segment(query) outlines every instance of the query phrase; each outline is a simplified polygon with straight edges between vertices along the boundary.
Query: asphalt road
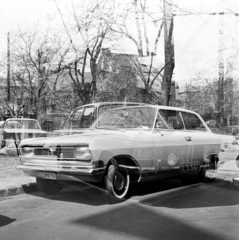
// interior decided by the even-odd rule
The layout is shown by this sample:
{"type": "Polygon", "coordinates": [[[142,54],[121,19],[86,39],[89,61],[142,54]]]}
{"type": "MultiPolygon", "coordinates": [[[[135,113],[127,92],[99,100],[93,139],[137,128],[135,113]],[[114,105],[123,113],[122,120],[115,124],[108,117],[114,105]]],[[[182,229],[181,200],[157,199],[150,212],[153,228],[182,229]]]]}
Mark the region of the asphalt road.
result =
{"type": "Polygon", "coordinates": [[[103,190],[91,185],[81,184],[67,187],[58,194],[54,196],[47,196],[40,192],[36,192],[5,198],[0,201],[0,240],[35,240],[52,239],[61,240],[102,239],[106,240],[121,239],[149,239],[166,240],[171,239],[182,240],[193,239],[238,240],[239,232],[239,188],[234,186],[231,182],[220,180],[208,183],[192,185],[188,187],[182,187],[181,182],[176,179],[168,181],[164,180],[155,182],[141,184],[132,188],[131,194],[131,198],[123,202],[115,201],[106,194],[103,190]]]}

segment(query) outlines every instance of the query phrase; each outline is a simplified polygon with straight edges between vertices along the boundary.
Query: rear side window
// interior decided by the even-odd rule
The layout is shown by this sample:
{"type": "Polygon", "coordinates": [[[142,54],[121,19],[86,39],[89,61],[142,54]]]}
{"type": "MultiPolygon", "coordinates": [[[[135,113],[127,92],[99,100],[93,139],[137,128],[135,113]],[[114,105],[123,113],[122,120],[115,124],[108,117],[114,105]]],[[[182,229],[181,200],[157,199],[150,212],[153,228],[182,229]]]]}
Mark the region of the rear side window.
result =
{"type": "Polygon", "coordinates": [[[68,124],[66,124],[65,128],[77,129],[80,128],[81,117],[82,117],[83,112],[84,108],[79,108],[81,109],[77,109],[72,115],[68,124]]]}
{"type": "Polygon", "coordinates": [[[87,107],[86,109],[85,107],[84,113],[83,113],[80,125],[80,128],[89,128],[93,122],[94,120],[94,113],[95,107],[87,107]]]}
{"type": "Polygon", "coordinates": [[[66,123],[64,127],[64,129],[74,129],[89,128],[92,124],[96,117],[95,116],[95,111],[96,107],[95,106],[92,106],[88,107],[83,107],[76,110],[72,113],[69,119],[66,123]]]}
{"type": "Polygon", "coordinates": [[[193,130],[202,131],[206,131],[206,129],[200,118],[196,115],[192,113],[186,112],[181,112],[182,116],[186,129],[187,130],[193,130]]]}

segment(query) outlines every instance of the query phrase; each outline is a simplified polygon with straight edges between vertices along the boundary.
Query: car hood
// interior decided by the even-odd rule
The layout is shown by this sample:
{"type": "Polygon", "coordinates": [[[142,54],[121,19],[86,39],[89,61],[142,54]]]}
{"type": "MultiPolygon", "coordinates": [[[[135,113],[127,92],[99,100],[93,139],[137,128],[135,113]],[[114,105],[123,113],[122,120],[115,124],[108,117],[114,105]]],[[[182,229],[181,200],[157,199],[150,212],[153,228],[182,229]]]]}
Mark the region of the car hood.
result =
{"type": "Polygon", "coordinates": [[[93,136],[82,136],[81,134],[79,138],[79,134],[75,134],[77,135],[68,135],[56,137],[46,137],[30,139],[25,139],[21,141],[21,145],[41,146],[44,147],[55,146],[59,145],[72,146],[80,144],[78,143],[85,144],[89,143],[93,136]]]}
{"type": "MultiPolygon", "coordinates": [[[[137,137],[137,133],[149,132],[147,131],[131,131],[103,130],[91,130],[93,131],[88,131],[81,134],[67,135],[62,136],[38,138],[32,139],[28,139],[22,140],[21,145],[41,146],[48,147],[52,146],[53,147],[58,145],[65,146],[75,146],[81,144],[88,144],[91,142],[92,138],[105,136],[104,137],[104,138],[125,139],[133,140],[137,137]]],[[[142,134],[139,135],[142,137],[142,134]]]]}

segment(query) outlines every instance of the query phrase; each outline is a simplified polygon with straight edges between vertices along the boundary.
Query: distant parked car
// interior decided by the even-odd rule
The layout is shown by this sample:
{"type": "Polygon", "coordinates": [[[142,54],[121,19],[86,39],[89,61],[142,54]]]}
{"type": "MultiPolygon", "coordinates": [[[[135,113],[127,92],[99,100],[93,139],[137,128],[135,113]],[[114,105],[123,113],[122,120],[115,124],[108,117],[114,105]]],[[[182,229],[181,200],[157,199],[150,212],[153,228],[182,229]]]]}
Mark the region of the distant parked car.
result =
{"type": "Polygon", "coordinates": [[[205,122],[207,123],[206,124],[211,128],[217,127],[216,126],[216,120],[209,120],[205,122]]]}
{"type": "Polygon", "coordinates": [[[232,135],[236,136],[237,135],[238,137],[239,133],[239,125],[230,125],[232,126],[227,126],[225,127],[229,133],[230,132],[232,135]]]}
{"type": "MultiPolygon", "coordinates": [[[[110,194],[119,199],[125,198],[128,194],[131,183],[163,178],[178,177],[185,185],[196,180],[201,181],[205,179],[206,170],[214,166],[220,152],[221,140],[219,135],[213,134],[201,117],[196,113],[185,109],[165,106],[143,105],[112,109],[104,113],[93,125],[90,129],[81,134],[52,137],[31,140],[27,138],[20,143],[20,164],[16,168],[24,171],[28,175],[35,177],[40,190],[47,194],[55,194],[63,188],[66,182],[76,181],[95,182],[102,183],[110,194]]],[[[97,108],[93,105],[91,111],[87,108],[81,110],[80,121],[76,117],[77,111],[70,118],[68,123],[72,130],[79,128],[79,121],[82,127],[88,126],[91,116],[90,111],[94,117],[94,110],[97,110],[99,115],[104,108],[111,108],[105,105],[103,109],[97,108]],[[90,119],[81,119],[83,112],[86,111],[90,119]]]]}
{"type": "Polygon", "coordinates": [[[128,102],[102,102],[98,103],[94,103],[85,105],[83,105],[74,109],[69,116],[66,121],[64,125],[63,129],[61,129],[53,131],[53,135],[63,135],[81,133],[88,129],[92,124],[94,121],[98,119],[100,115],[101,115],[108,110],[121,107],[133,106],[144,105],[146,105],[142,103],[128,102]]]}
{"type": "Polygon", "coordinates": [[[14,142],[16,146],[18,146],[21,140],[27,138],[29,138],[46,137],[47,135],[46,131],[43,131],[38,121],[33,119],[21,118],[10,118],[5,121],[4,122],[3,126],[0,130],[1,140],[1,148],[8,146],[9,143],[14,142]]]}

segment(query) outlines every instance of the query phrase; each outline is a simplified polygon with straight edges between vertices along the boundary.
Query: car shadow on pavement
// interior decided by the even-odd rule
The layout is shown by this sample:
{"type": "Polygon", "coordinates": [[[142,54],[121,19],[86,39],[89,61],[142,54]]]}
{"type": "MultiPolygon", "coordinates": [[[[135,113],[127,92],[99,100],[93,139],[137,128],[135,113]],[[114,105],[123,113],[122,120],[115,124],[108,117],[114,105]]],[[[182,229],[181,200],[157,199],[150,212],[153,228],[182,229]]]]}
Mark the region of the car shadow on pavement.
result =
{"type": "Polygon", "coordinates": [[[163,179],[152,181],[137,183],[133,184],[130,189],[130,196],[133,197],[138,197],[147,195],[172,189],[181,187],[183,186],[181,182],[178,178],[173,178],[171,179],[163,179]]]}
{"type": "Polygon", "coordinates": [[[132,199],[137,200],[137,198],[143,196],[176,188],[183,186],[182,185],[179,179],[169,179],[168,180],[156,181],[147,182],[134,184],[130,187],[129,197],[121,200],[109,194],[101,185],[95,184],[91,184],[83,182],[71,182],[64,187],[60,192],[54,195],[52,194],[45,194],[38,191],[28,192],[26,193],[28,194],[36,196],[54,200],[63,201],[73,202],[95,206],[111,204],[116,204],[132,199]]]}
{"type": "Polygon", "coordinates": [[[212,229],[205,221],[200,221],[206,217],[201,214],[190,215],[189,217],[185,218],[186,213],[184,211],[180,215],[176,212],[172,210],[167,211],[165,208],[155,208],[141,204],[138,204],[132,201],[107,208],[103,211],[96,212],[87,216],[80,216],[73,219],[68,223],[69,225],[73,224],[88,229],[93,229],[92,235],[92,239],[97,239],[97,233],[107,232],[105,239],[143,239],[154,240],[158,239],[169,240],[178,239],[176,240],[195,239],[207,239],[216,240],[231,239],[229,236],[225,239],[225,233],[221,234],[221,232],[216,229],[212,229]]]}
{"type": "Polygon", "coordinates": [[[134,200],[138,198],[138,201],[132,201],[130,200],[99,213],[92,214],[89,216],[73,219],[70,223],[93,228],[96,231],[107,231],[107,235],[112,237],[112,239],[119,237],[119,239],[127,238],[128,235],[136,239],[151,239],[149,240],[160,239],[169,240],[176,239],[180,240],[189,239],[215,239],[219,240],[228,239],[237,239],[236,235],[237,231],[236,223],[238,218],[235,212],[236,207],[239,203],[238,189],[233,187],[230,182],[219,180],[211,182],[194,184],[186,186],[180,185],[180,180],[165,180],[145,183],[137,185],[131,192],[135,194],[130,198],[134,200]],[[213,228],[215,223],[225,227],[219,228],[213,228]]]}
{"type": "Polygon", "coordinates": [[[3,215],[0,214],[0,227],[2,227],[6,225],[10,224],[16,220],[17,219],[12,219],[3,215]]]}
{"type": "Polygon", "coordinates": [[[184,187],[179,179],[164,179],[162,180],[140,183],[132,185],[130,191],[130,197],[126,199],[120,200],[112,196],[105,190],[101,187],[83,182],[70,184],[64,188],[57,195],[50,195],[39,192],[40,191],[28,193],[36,196],[53,200],[72,202],[96,206],[115,204],[130,200],[137,201],[143,204],[158,207],[162,206],[163,207],[179,209],[184,208],[197,208],[223,206],[231,206],[239,204],[239,193],[238,195],[239,188],[233,185],[233,183],[229,181],[221,180],[210,181],[205,183],[193,184],[184,187]]]}
{"type": "Polygon", "coordinates": [[[163,192],[157,194],[146,196],[139,202],[151,206],[157,207],[164,206],[162,207],[178,209],[193,208],[218,207],[239,205],[239,188],[233,185],[233,183],[229,181],[219,180],[214,180],[216,181],[204,183],[192,185],[185,187],[163,192]]]}
{"type": "Polygon", "coordinates": [[[121,202],[125,200],[119,200],[112,196],[105,190],[101,187],[95,184],[91,184],[82,182],[73,182],[68,184],[60,191],[60,192],[54,195],[55,194],[45,194],[41,192],[37,191],[35,191],[27,193],[27,194],[36,196],[53,200],[72,202],[83,204],[91,205],[93,206],[97,206],[109,204],[116,204],[121,202]]]}

